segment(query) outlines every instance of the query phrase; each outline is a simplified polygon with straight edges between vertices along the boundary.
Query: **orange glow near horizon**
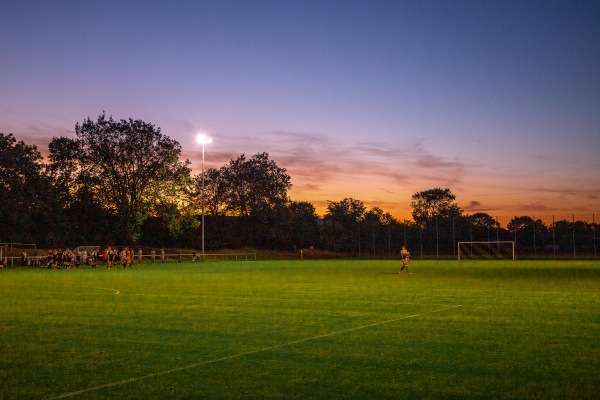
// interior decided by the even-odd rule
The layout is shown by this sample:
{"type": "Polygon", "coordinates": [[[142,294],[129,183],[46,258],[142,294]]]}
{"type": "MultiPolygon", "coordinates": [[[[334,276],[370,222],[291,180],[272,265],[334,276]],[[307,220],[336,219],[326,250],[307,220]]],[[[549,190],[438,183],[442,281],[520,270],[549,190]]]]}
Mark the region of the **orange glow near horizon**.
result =
{"type": "MultiPolygon", "coordinates": [[[[326,214],[328,201],[338,202],[348,197],[362,201],[368,210],[377,207],[390,214],[399,221],[412,221],[411,196],[417,192],[438,187],[449,188],[456,197],[456,203],[463,211],[464,216],[479,212],[486,213],[499,221],[504,228],[513,217],[526,216],[541,220],[547,225],[560,220],[578,220],[598,223],[600,219],[598,188],[586,181],[575,182],[570,190],[559,190],[552,188],[552,177],[535,176],[525,179],[517,186],[512,175],[502,176],[496,172],[476,169],[463,179],[453,182],[438,180],[435,176],[403,181],[399,181],[397,176],[378,173],[378,166],[369,166],[367,162],[364,169],[348,173],[343,169],[313,162],[314,155],[307,154],[307,161],[301,159],[271,156],[277,163],[279,167],[286,168],[292,182],[292,187],[288,194],[293,201],[305,201],[312,204],[320,218],[326,214]]],[[[219,147],[232,146],[221,138],[206,149],[206,168],[219,168],[241,154],[220,152],[219,147]]],[[[192,175],[200,174],[201,158],[201,147],[194,143],[180,158],[191,160],[192,175]]],[[[47,161],[47,146],[38,146],[40,151],[47,161]]]]}
{"type": "MultiPolygon", "coordinates": [[[[594,211],[594,198],[582,198],[574,196],[566,200],[563,195],[544,198],[538,192],[515,188],[511,178],[493,180],[493,185],[478,184],[471,187],[462,182],[446,185],[425,179],[420,182],[415,181],[408,184],[400,184],[392,177],[380,174],[347,174],[343,171],[339,171],[334,174],[321,174],[309,167],[305,169],[297,160],[295,166],[287,170],[292,179],[292,187],[288,195],[294,201],[305,201],[312,204],[321,218],[326,214],[328,201],[338,202],[347,197],[362,201],[368,210],[376,206],[400,221],[412,221],[411,199],[413,194],[436,187],[449,187],[456,196],[456,203],[463,211],[463,215],[471,215],[480,212],[488,214],[499,221],[504,228],[512,218],[520,216],[530,216],[543,221],[547,224],[551,224],[553,219],[556,221],[565,219],[569,221],[573,219],[589,222],[597,222],[599,214],[594,211]]],[[[218,168],[227,162],[215,162],[213,158],[211,166],[218,168]]],[[[286,168],[285,164],[277,163],[281,167],[286,168]]],[[[485,175],[480,180],[485,181],[485,175]]]]}

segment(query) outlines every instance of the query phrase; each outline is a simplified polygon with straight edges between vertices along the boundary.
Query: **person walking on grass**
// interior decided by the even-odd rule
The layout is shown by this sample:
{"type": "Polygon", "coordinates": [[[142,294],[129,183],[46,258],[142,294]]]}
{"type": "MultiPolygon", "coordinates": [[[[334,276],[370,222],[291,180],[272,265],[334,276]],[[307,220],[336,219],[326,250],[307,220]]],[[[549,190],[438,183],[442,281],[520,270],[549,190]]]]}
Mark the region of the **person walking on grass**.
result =
{"type": "Polygon", "coordinates": [[[397,273],[401,275],[403,274],[403,271],[406,267],[407,274],[411,275],[412,274],[409,270],[410,258],[410,253],[406,248],[406,246],[402,246],[401,252],[400,252],[402,260],[402,265],[401,270],[397,273]]]}

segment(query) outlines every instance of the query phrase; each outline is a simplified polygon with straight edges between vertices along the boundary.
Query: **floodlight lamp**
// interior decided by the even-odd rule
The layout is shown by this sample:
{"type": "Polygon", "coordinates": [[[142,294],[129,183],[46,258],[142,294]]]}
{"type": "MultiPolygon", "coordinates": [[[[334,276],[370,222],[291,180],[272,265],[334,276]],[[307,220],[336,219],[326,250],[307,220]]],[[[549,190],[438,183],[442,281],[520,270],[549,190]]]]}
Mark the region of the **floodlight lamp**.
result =
{"type": "Polygon", "coordinates": [[[208,144],[212,142],[212,138],[209,137],[204,134],[198,134],[196,137],[197,144],[198,143],[204,145],[204,144],[208,144]]]}

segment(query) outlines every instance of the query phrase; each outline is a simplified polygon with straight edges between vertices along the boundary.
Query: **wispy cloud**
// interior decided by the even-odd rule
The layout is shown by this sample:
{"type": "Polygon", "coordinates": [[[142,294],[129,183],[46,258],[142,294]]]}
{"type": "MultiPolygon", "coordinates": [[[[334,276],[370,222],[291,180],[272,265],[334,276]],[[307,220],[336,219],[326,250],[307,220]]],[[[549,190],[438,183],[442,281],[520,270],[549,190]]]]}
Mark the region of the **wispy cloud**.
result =
{"type": "MultiPolygon", "coordinates": [[[[249,157],[260,152],[268,152],[271,158],[291,176],[293,186],[291,194],[293,199],[311,202],[322,213],[328,200],[338,201],[345,197],[352,197],[364,201],[368,207],[378,207],[397,216],[410,217],[410,199],[413,193],[435,187],[449,187],[457,196],[457,202],[466,213],[487,212],[493,215],[512,210],[516,213],[539,212],[547,213],[558,212],[568,203],[579,202],[579,206],[569,206],[575,211],[596,211],[600,194],[600,183],[597,178],[578,174],[572,176],[556,178],[556,162],[562,162],[553,155],[537,155],[521,164],[512,162],[498,165],[493,165],[463,157],[445,155],[432,150],[427,139],[409,138],[389,140],[338,140],[325,133],[277,130],[242,136],[235,132],[209,132],[215,141],[206,147],[204,168],[218,168],[243,154],[249,157]]],[[[61,136],[74,137],[74,122],[60,123],[62,117],[57,116],[49,123],[24,123],[14,129],[17,139],[30,143],[38,143],[43,154],[47,152],[47,144],[52,138],[61,136]]],[[[200,172],[202,160],[202,148],[194,142],[194,134],[201,130],[189,121],[183,120],[178,122],[180,129],[191,134],[184,137],[182,159],[189,159],[195,175],[200,172]]]]}
{"type": "Polygon", "coordinates": [[[574,188],[563,188],[541,187],[535,187],[529,189],[529,191],[535,193],[548,195],[560,200],[567,199],[571,197],[576,197],[580,198],[583,197],[591,199],[596,199],[600,198],[600,187],[574,188]]]}

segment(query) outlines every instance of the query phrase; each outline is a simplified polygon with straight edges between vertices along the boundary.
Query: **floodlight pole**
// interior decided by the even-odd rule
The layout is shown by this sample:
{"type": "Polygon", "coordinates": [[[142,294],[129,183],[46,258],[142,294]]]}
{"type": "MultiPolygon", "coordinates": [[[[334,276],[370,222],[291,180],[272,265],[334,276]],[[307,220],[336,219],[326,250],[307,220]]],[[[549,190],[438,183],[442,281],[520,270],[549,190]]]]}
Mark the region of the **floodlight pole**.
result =
{"type": "Polygon", "coordinates": [[[201,260],[205,262],[205,236],[204,227],[205,223],[204,212],[205,203],[204,198],[204,183],[205,179],[204,172],[204,164],[205,144],[211,143],[212,139],[202,134],[197,135],[197,140],[202,146],[202,173],[201,180],[202,178],[201,189],[201,260]]]}

